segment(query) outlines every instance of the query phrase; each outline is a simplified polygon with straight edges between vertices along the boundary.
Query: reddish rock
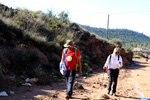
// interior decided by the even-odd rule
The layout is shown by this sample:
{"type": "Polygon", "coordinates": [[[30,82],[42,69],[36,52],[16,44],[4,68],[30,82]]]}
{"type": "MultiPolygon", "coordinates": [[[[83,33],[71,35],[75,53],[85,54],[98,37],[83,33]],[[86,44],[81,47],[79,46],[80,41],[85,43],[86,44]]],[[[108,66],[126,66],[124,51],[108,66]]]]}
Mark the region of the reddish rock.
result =
{"type": "Polygon", "coordinates": [[[29,43],[28,45],[30,50],[31,50],[38,53],[38,54],[40,58],[40,62],[43,64],[49,64],[49,62],[47,56],[37,48],[32,45],[29,43]]]}
{"type": "MultiPolygon", "coordinates": [[[[76,46],[77,46],[81,53],[82,59],[81,59],[83,63],[84,63],[84,62],[89,64],[93,68],[97,69],[96,66],[101,67],[103,67],[106,60],[108,56],[108,55],[112,54],[113,51],[115,47],[116,46],[108,43],[104,40],[95,38],[96,37],[91,35],[86,31],[85,31],[76,24],[74,22],[70,27],[70,29],[72,29],[75,31],[72,31],[76,38],[77,37],[78,37],[78,41],[76,41],[76,46]]],[[[120,54],[122,57],[123,61],[123,65],[126,66],[130,65],[132,62],[133,53],[131,52],[126,52],[122,47],[120,53],[120,54]]]]}
{"type": "Polygon", "coordinates": [[[7,66],[11,65],[11,62],[8,60],[6,60],[2,62],[2,65],[5,67],[9,67],[7,66]]]}

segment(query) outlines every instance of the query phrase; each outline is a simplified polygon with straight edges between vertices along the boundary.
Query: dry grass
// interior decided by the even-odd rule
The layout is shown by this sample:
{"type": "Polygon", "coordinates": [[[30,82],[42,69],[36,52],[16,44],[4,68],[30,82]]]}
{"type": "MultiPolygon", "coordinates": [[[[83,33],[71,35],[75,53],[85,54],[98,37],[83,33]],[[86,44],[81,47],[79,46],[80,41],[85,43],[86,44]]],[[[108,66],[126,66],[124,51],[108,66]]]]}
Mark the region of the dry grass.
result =
{"type": "Polygon", "coordinates": [[[41,36],[36,33],[27,33],[31,38],[37,42],[47,42],[47,37],[41,36]]]}
{"type": "Polygon", "coordinates": [[[17,28],[21,28],[20,27],[16,22],[9,18],[3,17],[0,13],[0,20],[1,20],[6,24],[10,26],[13,26],[17,28]]]}

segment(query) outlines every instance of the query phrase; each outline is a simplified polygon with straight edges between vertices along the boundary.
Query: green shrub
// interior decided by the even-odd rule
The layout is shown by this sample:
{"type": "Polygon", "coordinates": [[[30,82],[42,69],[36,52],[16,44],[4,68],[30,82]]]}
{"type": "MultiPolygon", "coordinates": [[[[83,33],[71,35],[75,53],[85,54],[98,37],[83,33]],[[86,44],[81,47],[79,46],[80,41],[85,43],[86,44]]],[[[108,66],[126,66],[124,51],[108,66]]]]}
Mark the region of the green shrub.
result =
{"type": "Polygon", "coordinates": [[[19,86],[20,86],[25,83],[25,79],[17,79],[16,85],[19,86]]]}
{"type": "Polygon", "coordinates": [[[83,75],[85,75],[85,76],[89,74],[89,72],[90,74],[92,70],[88,64],[89,63],[83,63],[82,66],[83,75]]]}
{"type": "Polygon", "coordinates": [[[29,23],[34,22],[36,21],[33,21],[32,15],[30,14],[28,10],[24,9],[25,10],[21,10],[14,16],[13,16],[12,20],[13,20],[22,27],[25,28],[28,26],[29,26],[28,29],[31,25],[30,26],[26,24],[29,22],[29,23]]]}
{"type": "Polygon", "coordinates": [[[39,79],[38,85],[39,84],[44,85],[49,83],[49,78],[48,73],[46,73],[40,66],[34,69],[35,73],[35,77],[38,77],[39,79]]]}
{"type": "Polygon", "coordinates": [[[22,26],[26,25],[27,23],[27,19],[23,18],[18,18],[16,21],[16,23],[21,25],[22,26]]]}
{"type": "Polygon", "coordinates": [[[34,13],[31,13],[32,17],[37,18],[37,17],[36,13],[32,12],[34,13]]]}
{"type": "Polygon", "coordinates": [[[139,55],[135,55],[134,53],[133,58],[140,58],[140,56],[139,55]]]}
{"type": "Polygon", "coordinates": [[[10,15],[11,14],[6,11],[2,11],[2,15],[6,17],[9,17],[10,15]]]}
{"type": "Polygon", "coordinates": [[[113,39],[109,41],[111,42],[110,43],[114,44],[115,46],[121,48],[122,46],[122,41],[118,39],[113,39]]]}
{"type": "Polygon", "coordinates": [[[41,36],[37,34],[39,33],[27,33],[30,37],[32,39],[36,42],[38,43],[43,42],[47,42],[47,37],[45,36],[41,36]]]}
{"type": "Polygon", "coordinates": [[[69,20],[69,16],[67,12],[62,11],[62,12],[58,14],[60,15],[58,15],[60,20],[64,23],[67,23],[69,20]]]}
{"type": "Polygon", "coordinates": [[[7,53],[5,54],[7,58],[11,61],[11,67],[10,65],[9,70],[13,72],[18,75],[26,74],[26,75],[30,77],[34,77],[35,73],[34,69],[39,66],[39,57],[38,53],[32,50],[28,50],[24,48],[20,47],[16,47],[16,48],[11,49],[13,48],[7,49],[9,50],[5,52],[7,53]]]}
{"type": "Polygon", "coordinates": [[[129,47],[124,47],[125,51],[128,52],[132,52],[132,49],[129,47]]]}
{"type": "Polygon", "coordinates": [[[141,57],[145,57],[146,56],[142,53],[140,52],[139,51],[137,55],[141,57]]]}
{"type": "Polygon", "coordinates": [[[43,12],[39,10],[39,11],[34,12],[38,15],[42,15],[43,13],[43,12]]]}

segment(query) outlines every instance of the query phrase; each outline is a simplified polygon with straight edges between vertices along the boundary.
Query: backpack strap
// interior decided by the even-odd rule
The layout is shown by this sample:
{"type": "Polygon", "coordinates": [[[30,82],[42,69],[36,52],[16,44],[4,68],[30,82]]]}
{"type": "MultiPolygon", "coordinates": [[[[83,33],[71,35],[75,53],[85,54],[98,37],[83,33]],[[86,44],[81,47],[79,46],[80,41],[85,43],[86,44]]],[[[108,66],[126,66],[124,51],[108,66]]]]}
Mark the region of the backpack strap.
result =
{"type": "MultiPolygon", "coordinates": [[[[120,55],[118,55],[118,62],[120,58],[120,55]]],[[[109,61],[111,61],[111,53],[110,56],[109,60],[110,59],[109,61]]]]}
{"type": "Polygon", "coordinates": [[[120,55],[118,55],[118,62],[120,58],[120,55]]]}
{"type": "Polygon", "coordinates": [[[75,50],[74,53],[77,59],[77,49],[78,48],[74,47],[75,50]]]}
{"type": "Polygon", "coordinates": [[[111,62],[111,54],[109,55],[110,57],[109,58],[109,62],[111,62]]]}
{"type": "Polygon", "coordinates": [[[66,53],[68,48],[65,48],[64,51],[64,53],[66,53]]]}
{"type": "MultiPolygon", "coordinates": [[[[77,55],[77,49],[78,48],[74,47],[75,51],[74,49],[74,53],[76,57],[76,59],[78,60],[77,55]]],[[[77,62],[76,65],[76,71],[78,67],[78,61],[77,62]]]]}
{"type": "Polygon", "coordinates": [[[64,49],[63,62],[65,59],[65,55],[67,51],[67,48],[64,49]]]}
{"type": "MultiPolygon", "coordinates": [[[[110,56],[109,59],[109,64],[111,61],[111,54],[108,56],[110,56]]],[[[118,60],[119,62],[120,55],[118,55],[118,60]]],[[[107,68],[108,68],[108,67],[107,66],[107,68]]]]}

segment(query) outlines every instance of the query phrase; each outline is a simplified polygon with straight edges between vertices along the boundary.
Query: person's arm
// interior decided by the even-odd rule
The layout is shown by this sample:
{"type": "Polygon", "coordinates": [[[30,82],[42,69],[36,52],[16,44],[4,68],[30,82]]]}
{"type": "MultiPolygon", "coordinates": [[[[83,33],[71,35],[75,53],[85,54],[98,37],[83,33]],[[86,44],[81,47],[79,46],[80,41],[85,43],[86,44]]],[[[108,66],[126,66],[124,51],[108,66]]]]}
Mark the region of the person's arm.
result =
{"type": "Polygon", "coordinates": [[[62,63],[64,58],[63,59],[64,53],[63,54],[64,50],[63,49],[62,53],[61,62],[59,63],[62,63]]]}
{"type": "Polygon", "coordinates": [[[106,69],[106,66],[107,68],[110,62],[110,54],[107,58],[107,59],[103,68],[104,69],[106,69]]]}
{"type": "Polygon", "coordinates": [[[77,57],[77,61],[79,66],[79,73],[81,77],[82,75],[82,67],[80,57],[77,57]]]}
{"type": "Polygon", "coordinates": [[[82,66],[80,57],[80,53],[78,49],[77,52],[77,61],[79,68],[79,75],[82,76],[82,66]]]}
{"type": "MultiPolygon", "coordinates": [[[[63,63],[64,55],[64,49],[62,52],[62,55],[60,64],[63,63]]],[[[62,66],[63,72],[65,72],[65,68],[63,67],[62,66]]]]}
{"type": "Polygon", "coordinates": [[[119,67],[122,67],[123,65],[122,57],[120,55],[119,63],[119,67]]]}

